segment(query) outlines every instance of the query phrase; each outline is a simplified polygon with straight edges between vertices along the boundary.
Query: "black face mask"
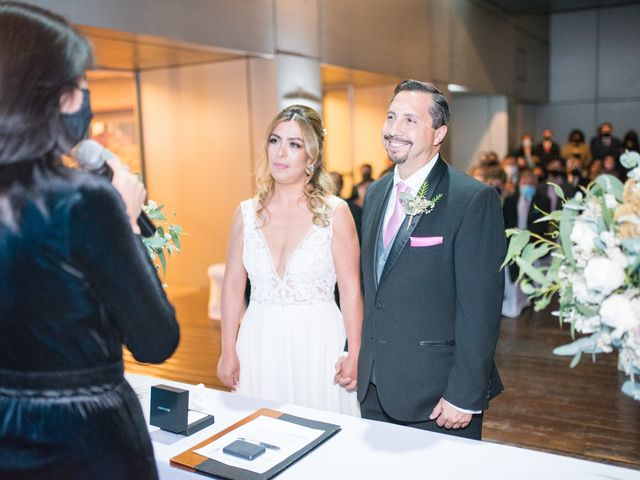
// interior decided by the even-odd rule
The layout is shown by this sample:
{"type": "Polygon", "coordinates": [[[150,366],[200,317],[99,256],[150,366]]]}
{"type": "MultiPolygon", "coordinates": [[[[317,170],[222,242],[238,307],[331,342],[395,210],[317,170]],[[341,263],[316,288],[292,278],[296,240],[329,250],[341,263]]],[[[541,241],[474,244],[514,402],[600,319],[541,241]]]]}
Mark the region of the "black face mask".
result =
{"type": "Polygon", "coordinates": [[[579,169],[572,169],[571,172],[572,175],[575,176],[580,176],[581,174],[581,170],[579,169]]]}
{"type": "Polygon", "coordinates": [[[71,113],[62,113],[62,121],[69,138],[73,143],[75,145],[85,138],[88,131],[89,125],[93,117],[93,113],[91,109],[90,98],[90,94],[88,89],[82,89],[83,97],[82,103],[78,111],[71,113]]]}

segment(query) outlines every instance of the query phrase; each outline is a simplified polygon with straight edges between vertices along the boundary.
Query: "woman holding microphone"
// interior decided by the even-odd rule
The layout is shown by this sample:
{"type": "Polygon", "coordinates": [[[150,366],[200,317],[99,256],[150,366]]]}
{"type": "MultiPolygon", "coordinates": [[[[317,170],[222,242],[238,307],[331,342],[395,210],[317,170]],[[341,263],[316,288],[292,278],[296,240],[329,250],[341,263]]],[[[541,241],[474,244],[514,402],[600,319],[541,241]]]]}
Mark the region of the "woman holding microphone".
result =
{"type": "Polygon", "coordinates": [[[61,155],[65,154],[86,134],[91,116],[89,97],[83,79],[93,60],[89,43],[62,18],[44,10],[14,2],[0,1],[0,479],[85,479],[157,479],[152,447],[138,398],[123,377],[122,352],[123,342],[138,361],[160,363],[173,353],[180,337],[175,315],[137,233],[136,221],[145,195],[144,187],[117,162],[112,161],[113,182],[62,166],[61,155]]]}

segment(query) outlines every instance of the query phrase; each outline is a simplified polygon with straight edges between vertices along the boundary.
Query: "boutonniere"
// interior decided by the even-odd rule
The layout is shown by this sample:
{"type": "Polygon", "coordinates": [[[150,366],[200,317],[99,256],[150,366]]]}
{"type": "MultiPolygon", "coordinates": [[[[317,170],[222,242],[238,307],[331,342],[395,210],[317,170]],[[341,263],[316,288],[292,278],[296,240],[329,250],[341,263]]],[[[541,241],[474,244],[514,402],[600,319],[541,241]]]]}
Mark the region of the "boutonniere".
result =
{"type": "Polygon", "coordinates": [[[438,194],[430,199],[425,198],[429,186],[429,182],[425,180],[415,197],[404,191],[400,196],[400,200],[404,207],[406,215],[410,217],[407,226],[407,230],[411,226],[414,216],[422,214],[428,214],[432,212],[436,204],[441,198],[443,194],[438,194]]]}

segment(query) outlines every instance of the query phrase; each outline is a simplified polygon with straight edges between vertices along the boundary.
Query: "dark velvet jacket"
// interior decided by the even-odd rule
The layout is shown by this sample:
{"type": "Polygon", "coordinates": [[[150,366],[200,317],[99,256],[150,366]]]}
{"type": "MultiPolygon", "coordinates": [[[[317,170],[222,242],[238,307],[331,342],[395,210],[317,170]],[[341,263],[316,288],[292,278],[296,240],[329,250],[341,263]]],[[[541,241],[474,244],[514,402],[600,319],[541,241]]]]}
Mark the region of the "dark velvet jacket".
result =
{"type": "Polygon", "coordinates": [[[60,168],[57,174],[51,174],[30,194],[23,195],[24,205],[19,211],[17,225],[0,224],[0,478],[156,478],[153,454],[139,402],[122,375],[122,343],[126,345],[138,361],[158,363],[170,356],[177,346],[179,331],[174,310],[168,301],[142,243],[132,232],[121,198],[107,181],[84,173],[60,168]]]}

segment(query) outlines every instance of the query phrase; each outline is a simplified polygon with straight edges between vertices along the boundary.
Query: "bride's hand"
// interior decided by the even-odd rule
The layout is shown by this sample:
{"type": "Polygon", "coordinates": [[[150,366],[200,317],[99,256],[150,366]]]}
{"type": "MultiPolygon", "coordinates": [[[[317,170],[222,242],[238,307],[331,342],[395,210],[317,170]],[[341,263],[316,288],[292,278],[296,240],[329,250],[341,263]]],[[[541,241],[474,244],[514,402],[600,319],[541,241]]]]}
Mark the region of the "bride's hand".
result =
{"type": "Polygon", "coordinates": [[[334,384],[339,384],[348,391],[354,391],[357,386],[357,374],[358,358],[350,353],[345,356],[341,356],[338,360],[335,367],[336,371],[334,378],[334,384]]]}
{"type": "Polygon", "coordinates": [[[234,352],[230,354],[221,355],[217,367],[217,375],[224,386],[232,390],[235,390],[239,380],[239,376],[240,366],[237,354],[234,352]]]}

